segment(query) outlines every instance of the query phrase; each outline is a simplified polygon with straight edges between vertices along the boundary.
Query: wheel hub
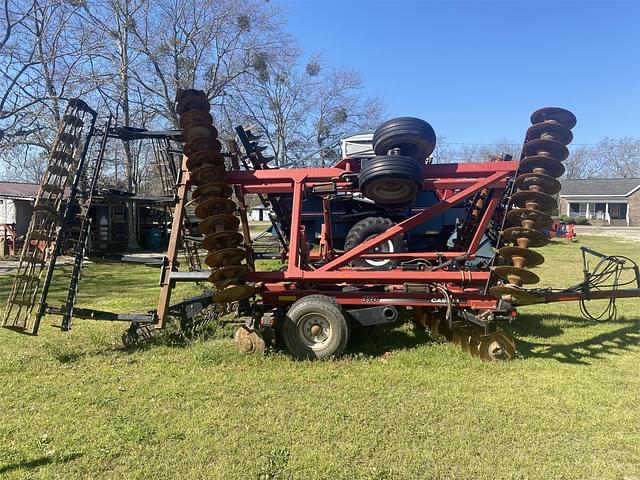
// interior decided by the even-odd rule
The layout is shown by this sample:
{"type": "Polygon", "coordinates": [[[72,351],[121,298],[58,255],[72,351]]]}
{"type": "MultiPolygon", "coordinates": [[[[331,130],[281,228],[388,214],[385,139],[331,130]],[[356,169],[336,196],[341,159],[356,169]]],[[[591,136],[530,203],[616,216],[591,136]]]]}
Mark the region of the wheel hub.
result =
{"type": "Polygon", "coordinates": [[[301,318],[298,324],[299,334],[301,341],[308,347],[312,349],[319,349],[325,346],[331,339],[332,331],[329,321],[322,315],[318,313],[308,313],[301,318]]]}

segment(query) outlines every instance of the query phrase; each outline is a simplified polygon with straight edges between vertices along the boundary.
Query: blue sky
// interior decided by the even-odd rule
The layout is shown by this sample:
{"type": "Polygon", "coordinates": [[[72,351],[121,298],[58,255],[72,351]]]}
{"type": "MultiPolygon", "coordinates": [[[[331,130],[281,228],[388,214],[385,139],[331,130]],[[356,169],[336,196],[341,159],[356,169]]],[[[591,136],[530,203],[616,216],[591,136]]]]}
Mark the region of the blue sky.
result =
{"type": "Polygon", "coordinates": [[[353,66],[364,75],[367,93],[383,95],[390,114],[415,116],[426,119],[448,143],[489,143],[498,138],[521,140],[529,123],[529,113],[542,106],[561,106],[572,110],[579,119],[574,132],[575,144],[594,143],[606,136],[617,138],[627,136],[640,138],[640,0],[623,2],[609,1],[445,1],[273,0],[274,4],[282,7],[289,18],[288,30],[299,40],[306,53],[319,52],[333,64],[353,66]]]}

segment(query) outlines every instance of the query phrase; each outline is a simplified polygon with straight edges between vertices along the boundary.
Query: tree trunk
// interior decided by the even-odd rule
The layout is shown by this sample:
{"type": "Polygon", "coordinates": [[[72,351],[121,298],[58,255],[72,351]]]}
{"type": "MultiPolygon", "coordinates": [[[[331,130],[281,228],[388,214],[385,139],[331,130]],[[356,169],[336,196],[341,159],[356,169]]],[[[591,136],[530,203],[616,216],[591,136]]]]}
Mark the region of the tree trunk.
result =
{"type": "MultiPolygon", "coordinates": [[[[129,82],[129,71],[128,42],[128,12],[125,11],[125,16],[123,24],[121,27],[121,35],[119,40],[120,68],[121,105],[123,113],[123,118],[124,126],[130,126],[129,82]]],[[[135,201],[127,202],[127,213],[128,237],[127,250],[135,250],[140,248],[137,241],[136,216],[135,201]]],[[[127,192],[134,193],[133,170],[133,156],[130,143],[127,141],[123,141],[125,161],[125,185],[127,192]]]]}

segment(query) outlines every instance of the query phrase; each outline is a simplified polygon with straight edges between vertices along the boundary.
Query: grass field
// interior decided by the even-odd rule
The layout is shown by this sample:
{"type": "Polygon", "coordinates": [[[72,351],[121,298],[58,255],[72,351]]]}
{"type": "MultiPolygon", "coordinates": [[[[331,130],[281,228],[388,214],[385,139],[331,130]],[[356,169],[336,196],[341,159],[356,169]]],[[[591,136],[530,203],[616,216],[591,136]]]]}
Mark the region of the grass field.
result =
{"type": "MultiPolygon", "coordinates": [[[[508,363],[482,363],[405,325],[389,332],[378,332],[365,346],[339,359],[323,362],[295,362],[283,353],[244,357],[236,353],[230,341],[222,338],[180,345],[158,342],[140,350],[126,351],[119,346],[123,325],[76,322],[72,331],[64,334],[48,326],[57,319],[46,319],[38,337],[25,337],[0,328],[0,478],[237,479],[332,479],[512,478],[639,479],[640,471],[640,301],[619,301],[619,316],[616,322],[598,323],[581,320],[577,304],[538,305],[520,309],[520,317],[506,329],[519,339],[519,359],[508,363]]],[[[153,309],[157,296],[158,269],[130,265],[91,265],[85,269],[78,305],[121,312],[153,309]]],[[[548,261],[537,270],[546,286],[568,286],[582,279],[579,245],[588,245],[603,252],[625,254],[639,261],[638,243],[624,243],[600,237],[580,237],[580,244],[553,244],[541,250],[548,261]]],[[[5,300],[11,277],[0,277],[0,299],[5,300]]],[[[181,286],[174,299],[197,291],[196,286],[181,286]]],[[[52,298],[63,298],[62,283],[58,282],[52,298]]]]}

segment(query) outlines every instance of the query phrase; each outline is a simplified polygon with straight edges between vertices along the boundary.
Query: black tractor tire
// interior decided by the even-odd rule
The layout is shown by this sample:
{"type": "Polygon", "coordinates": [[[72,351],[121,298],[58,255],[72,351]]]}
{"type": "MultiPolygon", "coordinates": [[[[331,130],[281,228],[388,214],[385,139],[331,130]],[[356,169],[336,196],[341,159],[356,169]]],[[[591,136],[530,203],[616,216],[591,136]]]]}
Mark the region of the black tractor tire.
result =
{"type": "MultiPolygon", "coordinates": [[[[368,240],[386,231],[395,224],[391,219],[383,217],[367,217],[357,223],[351,228],[346,237],[344,246],[344,250],[348,251],[368,240]]],[[[386,260],[382,259],[356,259],[351,264],[356,267],[367,267],[376,270],[387,270],[398,265],[399,261],[390,259],[386,260]]],[[[377,246],[369,253],[389,253],[406,251],[406,247],[402,235],[398,235],[377,246]]]]}
{"type": "Polygon", "coordinates": [[[321,360],[341,354],[344,350],[349,340],[349,324],[342,310],[334,299],[323,295],[310,295],[299,299],[291,306],[283,320],[282,331],[283,340],[289,352],[297,359],[303,360],[308,359],[321,360]],[[315,335],[312,330],[316,326],[321,332],[315,335]]]}
{"type": "Polygon", "coordinates": [[[410,157],[420,162],[425,162],[434,150],[436,145],[436,135],[434,130],[428,122],[417,118],[409,117],[399,117],[384,122],[375,130],[372,143],[376,155],[387,155],[389,151],[396,148],[400,149],[400,154],[406,156],[410,157]]]}
{"type": "Polygon", "coordinates": [[[387,208],[404,208],[413,204],[418,194],[422,191],[423,181],[423,175],[422,164],[411,158],[404,156],[390,155],[392,156],[379,156],[363,161],[359,178],[359,187],[362,194],[380,206],[387,208]]]}

